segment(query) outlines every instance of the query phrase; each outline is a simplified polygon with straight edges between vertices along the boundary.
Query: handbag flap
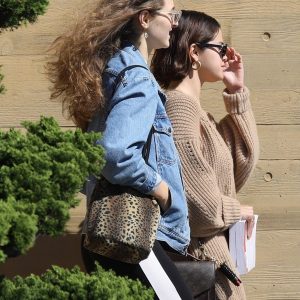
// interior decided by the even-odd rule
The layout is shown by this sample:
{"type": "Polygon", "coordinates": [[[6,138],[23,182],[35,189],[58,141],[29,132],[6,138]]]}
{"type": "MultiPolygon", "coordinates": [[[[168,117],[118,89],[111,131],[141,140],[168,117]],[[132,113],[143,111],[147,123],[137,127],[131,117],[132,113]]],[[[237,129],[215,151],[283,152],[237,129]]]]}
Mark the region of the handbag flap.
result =
{"type": "Polygon", "coordinates": [[[192,292],[194,299],[202,300],[207,299],[205,300],[215,299],[215,261],[197,261],[193,260],[189,257],[172,252],[167,251],[168,256],[172,259],[182,278],[186,284],[192,292]]]}
{"type": "Polygon", "coordinates": [[[181,276],[191,290],[194,296],[204,294],[212,288],[214,288],[215,282],[215,263],[211,261],[176,261],[175,264],[181,276]]]}

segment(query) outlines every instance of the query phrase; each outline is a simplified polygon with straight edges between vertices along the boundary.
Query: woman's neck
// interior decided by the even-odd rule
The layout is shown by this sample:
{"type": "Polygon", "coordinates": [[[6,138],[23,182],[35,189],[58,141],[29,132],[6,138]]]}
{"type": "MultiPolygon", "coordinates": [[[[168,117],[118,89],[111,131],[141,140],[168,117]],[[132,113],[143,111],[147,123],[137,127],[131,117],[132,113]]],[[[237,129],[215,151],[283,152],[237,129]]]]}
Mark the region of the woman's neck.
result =
{"type": "Polygon", "coordinates": [[[176,90],[181,92],[194,99],[200,100],[201,88],[201,83],[197,73],[195,75],[196,71],[192,76],[188,76],[183,79],[179,84],[177,83],[172,83],[168,89],[171,90],[176,90]]]}
{"type": "Polygon", "coordinates": [[[136,45],[139,50],[141,54],[145,60],[147,62],[152,51],[152,49],[149,49],[148,45],[144,37],[143,37],[139,40],[138,45],[136,45]]]}

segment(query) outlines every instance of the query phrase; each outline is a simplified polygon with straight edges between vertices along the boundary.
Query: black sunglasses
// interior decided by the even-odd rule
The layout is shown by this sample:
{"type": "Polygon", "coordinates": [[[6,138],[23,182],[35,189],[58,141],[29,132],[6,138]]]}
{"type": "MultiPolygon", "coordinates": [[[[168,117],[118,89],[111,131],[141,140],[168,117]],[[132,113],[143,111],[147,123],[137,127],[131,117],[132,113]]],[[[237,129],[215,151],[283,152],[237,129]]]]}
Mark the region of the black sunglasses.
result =
{"type": "Polygon", "coordinates": [[[196,43],[196,45],[197,45],[201,48],[216,48],[221,49],[218,52],[221,58],[222,59],[223,59],[227,52],[228,45],[224,43],[219,44],[203,43],[199,42],[201,43],[196,43]]]}

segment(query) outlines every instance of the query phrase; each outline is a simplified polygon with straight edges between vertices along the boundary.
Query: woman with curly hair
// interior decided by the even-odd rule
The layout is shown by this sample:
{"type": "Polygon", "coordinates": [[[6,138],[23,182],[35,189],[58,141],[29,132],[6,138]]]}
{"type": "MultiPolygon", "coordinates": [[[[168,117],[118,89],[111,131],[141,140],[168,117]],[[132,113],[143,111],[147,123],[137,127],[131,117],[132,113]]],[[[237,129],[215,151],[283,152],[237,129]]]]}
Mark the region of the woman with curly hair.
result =
{"type": "MultiPolygon", "coordinates": [[[[215,258],[219,264],[225,263],[236,272],[228,247],[228,228],[241,218],[246,218],[250,237],[253,226],[253,207],[241,205],[237,198],[236,193],[243,186],[250,175],[258,159],[258,140],[255,122],[249,98],[249,91],[244,84],[244,69],[241,55],[233,48],[228,46],[224,43],[219,23],[212,17],[198,11],[183,11],[179,26],[171,32],[170,48],[157,50],[152,61],[152,66],[153,73],[160,84],[166,89],[167,100],[166,109],[174,129],[174,139],[182,164],[183,174],[190,215],[191,237],[190,253],[199,258],[203,247],[207,254],[215,258]],[[227,113],[218,123],[213,117],[202,108],[200,97],[203,83],[223,81],[225,88],[223,92],[223,99],[227,113]]],[[[232,299],[239,300],[246,299],[243,284],[236,286],[229,281],[220,270],[216,270],[216,294],[218,299],[232,299]]]]}
{"type": "MultiPolygon", "coordinates": [[[[164,107],[165,97],[149,69],[147,63],[148,57],[153,50],[169,47],[170,32],[178,23],[182,12],[175,10],[173,0],[103,0],[67,33],[57,39],[53,47],[56,51],[55,59],[48,64],[48,73],[53,84],[52,98],[61,98],[64,109],[77,126],[88,131],[98,131],[104,134],[99,142],[106,151],[106,164],[101,173],[110,183],[129,187],[145,194],[154,196],[157,200],[162,212],[156,240],[153,250],[156,262],[152,267],[157,276],[155,284],[151,283],[160,299],[190,299],[191,295],[178,273],[174,265],[165,253],[164,248],[181,253],[186,253],[190,238],[187,207],[181,176],[179,161],[172,135],[172,128],[164,107]],[[141,154],[150,131],[153,130],[148,161],[141,154]]],[[[82,247],[82,252],[85,265],[88,271],[93,270],[95,260],[106,269],[113,269],[117,274],[140,280],[149,287],[149,282],[139,264],[129,264],[93,253],[82,247]]],[[[91,177],[86,184],[87,203],[95,187],[95,178],[91,177]]]]}

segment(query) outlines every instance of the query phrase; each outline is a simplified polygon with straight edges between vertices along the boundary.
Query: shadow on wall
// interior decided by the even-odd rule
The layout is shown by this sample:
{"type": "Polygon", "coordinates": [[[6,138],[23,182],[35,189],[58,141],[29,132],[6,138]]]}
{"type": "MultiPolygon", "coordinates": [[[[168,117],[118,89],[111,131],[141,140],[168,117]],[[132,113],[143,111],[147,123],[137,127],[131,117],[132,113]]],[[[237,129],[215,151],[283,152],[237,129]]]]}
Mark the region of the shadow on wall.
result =
{"type": "Polygon", "coordinates": [[[77,265],[84,271],[83,263],[81,257],[80,244],[81,238],[81,234],[66,234],[66,235],[54,238],[47,236],[40,236],[36,241],[35,246],[28,251],[25,255],[7,259],[5,263],[0,264],[0,275],[3,275],[9,278],[19,275],[23,277],[33,274],[40,275],[53,265],[57,265],[61,267],[70,268],[77,265]]]}

